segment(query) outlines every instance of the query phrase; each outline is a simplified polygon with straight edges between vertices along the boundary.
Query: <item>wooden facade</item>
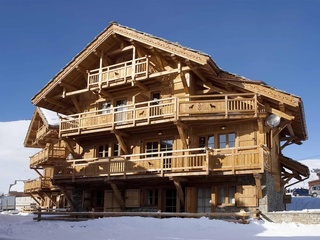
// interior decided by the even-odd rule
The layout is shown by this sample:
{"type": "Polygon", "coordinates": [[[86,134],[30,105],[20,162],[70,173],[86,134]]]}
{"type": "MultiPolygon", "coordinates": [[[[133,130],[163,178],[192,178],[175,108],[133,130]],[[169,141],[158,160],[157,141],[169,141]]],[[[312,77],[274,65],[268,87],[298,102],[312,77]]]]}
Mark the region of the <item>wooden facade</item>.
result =
{"type": "Polygon", "coordinates": [[[25,185],[25,192],[36,193],[45,192],[41,205],[63,207],[67,206],[76,210],[123,211],[206,212],[233,210],[237,208],[262,208],[268,211],[283,208],[283,202],[274,207],[268,202],[271,195],[279,195],[284,200],[284,187],[292,178],[301,181],[309,177],[309,168],[283,156],[282,149],[292,144],[300,144],[307,139],[307,133],[302,100],[298,97],[273,88],[260,81],[253,81],[221,70],[211,58],[207,55],[165,40],[112,22],[105,30],[101,33],[45,86],[31,99],[36,108],[25,142],[25,147],[38,147],[42,150],[30,158],[30,167],[40,174],[40,179],[25,185]],[[43,110],[55,112],[59,118],[59,123],[53,127],[46,123],[46,116],[41,114],[43,110]],[[276,116],[279,121],[276,126],[265,124],[271,116],[276,116]]]}

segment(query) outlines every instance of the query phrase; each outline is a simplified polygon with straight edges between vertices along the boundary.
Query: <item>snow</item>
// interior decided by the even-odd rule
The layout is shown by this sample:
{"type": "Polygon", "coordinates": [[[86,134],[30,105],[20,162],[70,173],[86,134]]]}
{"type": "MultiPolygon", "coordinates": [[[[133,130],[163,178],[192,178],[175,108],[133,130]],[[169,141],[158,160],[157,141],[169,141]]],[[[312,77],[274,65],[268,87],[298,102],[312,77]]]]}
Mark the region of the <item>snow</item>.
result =
{"type": "Polygon", "coordinates": [[[16,215],[0,214],[0,239],[20,239],[31,240],[44,239],[48,240],[65,239],[74,239],[81,240],[94,239],[117,240],[139,239],[140,240],[150,240],[154,239],[159,240],[204,240],[235,239],[240,240],[244,239],[248,240],[269,237],[273,239],[281,239],[284,237],[294,237],[295,240],[304,239],[319,239],[320,235],[320,224],[308,225],[293,223],[284,223],[278,224],[252,219],[249,224],[241,224],[228,222],[220,220],[211,220],[207,218],[194,219],[170,218],[164,219],[136,217],[121,217],[101,218],[78,222],[52,221],[35,221],[32,214],[20,214],[16,215]]]}
{"type": "MultiPolygon", "coordinates": [[[[306,239],[311,240],[320,238],[320,224],[314,225],[307,225],[295,223],[286,223],[278,224],[262,221],[264,220],[251,220],[249,224],[239,224],[227,222],[220,220],[211,220],[206,218],[194,219],[169,218],[165,219],[134,217],[119,217],[95,219],[79,222],[47,221],[38,222],[33,220],[34,214],[15,214],[11,215],[3,211],[0,215],[0,240],[7,239],[18,239],[31,240],[44,239],[48,240],[65,239],[75,239],[80,240],[95,239],[114,240],[129,239],[150,240],[154,239],[161,240],[184,240],[235,239],[239,240],[244,239],[264,239],[267,237],[274,239],[283,239],[283,237],[291,237],[295,240],[306,239]]],[[[9,186],[17,180],[33,179],[39,176],[29,169],[29,157],[40,150],[24,148],[23,144],[30,121],[26,120],[24,121],[6,122],[0,122],[0,167],[1,173],[0,192],[7,193],[9,186]]],[[[304,197],[292,197],[292,203],[287,205],[288,211],[294,211],[298,210],[307,211],[311,209],[320,209],[320,198],[304,197]]],[[[310,178],[301,183],[291,186],[291,188],[298,187],[303,187],[308,188],[308,181],[318,179],[312,169],[320,168],[320,161],[315,159],[299,161],[309,167],[311,172],[310,178]]],[[[11,190],[18,191],[22,182],[18,182],[16,185],[12,186],[11,190]]],[[[55,115],[47,116],[53,122],[55,115]]]]}
{"type": "Polygon", "coordinates": [[[57,113],[47,109],[41,108],[39,108],[40,110],[43,114],[47,121],[50,126],[59,126],[60,121],[59,118],[59,117],[57,113]]]}
{"type": "MultiPolygon", "coordinates": [[[[17,180],[24,180],[33,179],[39,177],[37,173],[29,168],[30,161],[29,157],[39,151],[39,149],[24,148],[24,140],[26,136],[27,131],[30,124],[30,120],[20,120],[22,121],[4,122],[0,122],[0,189],[0,193],[7,193],[9,188],[10,184],[12,184],[17,180]]],[[[20,181],[19,184],[11,188],[12,191],[23,191],[23,185],[20,181]]]]}

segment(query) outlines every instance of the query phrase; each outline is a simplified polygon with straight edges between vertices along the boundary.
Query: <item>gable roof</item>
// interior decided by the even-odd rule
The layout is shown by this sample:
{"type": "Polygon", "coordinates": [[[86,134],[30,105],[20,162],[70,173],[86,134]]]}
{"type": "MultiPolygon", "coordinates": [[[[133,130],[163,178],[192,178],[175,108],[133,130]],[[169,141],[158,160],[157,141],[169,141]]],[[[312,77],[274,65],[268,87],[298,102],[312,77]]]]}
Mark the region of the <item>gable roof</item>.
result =
{"type": "Polygon", "coordinates": [[[216,92],[228,91],[231,88],[238,92],[251,92],[259,94],[264,100],[268,102],[270,109],[280,109],[279,105],[284,105],[292,114],[292,124],[299,139],[302,140],[307,140],[307,133],[303,105],[302,101],[299,97],[274,88],[261,81],[255,81],[230,73],[219,68],[212,58],[209,55],[193,49],[184,47],[176,43],[163,39],[113,22],[98,35],[59,72],[45,85],[43,89],[36,94],[32,99],[33,104],[42,107],[64,114],[73,114],[72,110],[67,105],[75,100],[71,98],[64,98],[62,93],[66,87],[72,87],[77,86],[78,90],[86,88],[85,70],[92,69],[92,62],[97,61],[97,52],[102,51],[112,51],[112,47],[116,45],[119,39],[129,44],[134,43],[142,45],[148,49],[154,49],[164,55],[177,57],[186,61],[190,66],[194,66],[201,75],[201,80],[216,89],[216,92]]]}
{"type": "Polygon", "coordinates": [[[37,141],[36,142],[37,136],[37,131],[38,131],[40,127],[45,126],[47,130],[48,129],[53,129],[57,130],[59,127],[59,119],[57,113],[53,112],[53,111],[38,107],[35,110],[28,129],[24,142],[24,146],[27,147],[41,147],[37,141]]]}

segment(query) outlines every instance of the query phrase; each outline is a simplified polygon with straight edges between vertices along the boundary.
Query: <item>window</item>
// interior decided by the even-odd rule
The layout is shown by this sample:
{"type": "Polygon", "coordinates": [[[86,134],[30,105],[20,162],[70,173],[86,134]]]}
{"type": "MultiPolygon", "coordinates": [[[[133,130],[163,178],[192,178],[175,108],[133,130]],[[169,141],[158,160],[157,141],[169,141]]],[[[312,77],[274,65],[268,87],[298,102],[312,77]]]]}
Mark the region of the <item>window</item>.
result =
{"type": "Polygon", "coordinates": [[[147,203],[145,203],[149,206],[157,206],[158,204],[158,190],[156,189],[152,190],[148,190],[147,193],[147,203]]]}
{"type": "MultiPolygon", "coordinates": [[[[145,150],[146,153],[161,152],[166,152],[162,155],[165,156],[172,156],[173,144],[173,140],[159,140],[161,141],[157,141],[147,142],[146,145],[145,150]]],[[[166,168],[171,168],[171,157],[169,158],[164,158],[163,163],[163,167],[166,168]]],[[[161,157],[156,154],[149,154],[145,156],[148,157],[161,157]]]]}
{"type": "Polygon", "coordinates": [[[165,204],[166,202],[165,211],[168,212],[176,212],[176,190],[166,190],[166,197],[165,204]]]}
{"type": "Polygon", "coordinates": [[[98,146],[97,157],[101,158],[108,157],[109,155],[109,147],[107,143],[106,145],[102,145],[98,146]]]}
{"type": "Polygon", "coordinates": [[[226,204],[229,205],[234,205],[235,203],[235,196],[236,188],[233,186],[229,187],[222,187],[218,189],[218,205],[226,204]]]}
{"type": "Polygon", "coordinates": [[[126,108],[127,100],[120,100],[116,101],[116,110],[115,108],[116,116],[116,120],[117,124],[119,124],[123,123],[126,119],[126,108]]]}
{"type": "Polygon", "coordinates": [[[111,112],[111,102],[103,102],[105,103],[101,103],[101,112],[99,113],[103,114],[106,114],[111,112]]]}
{"type": "Polygon", "coordinates": [[[228,133],[226,134],[220,134],[219,137],[219,148],[230,148],[235,147],[235,133],[228,133]]]}
{"type": "MultiPolygon", "coordinates": [[[[199,145],[198,143],[199,148],[209,147],[209,148],[213,149],[214,147],[214,136],[212,135],[208,135],[210,136],[203,136],[199,137],[199,145]]],[[[203,152],[205,152],[204,150],[203,152]]]]}
{"type": "MultiPolygon", "coordinates": [[[[146,153],[158,152],[158,142],[148,142],[146,145],[146,153]]],[[[157,154],[147,154],[146,157],[157,157],[157,154]]]]}
{"type": "Polygon", "coordinates": [[[120,154],[119,148],[119,144],[115,143],[114,145],[113,143],[113,152],[112,156],[119,156],[120,154]]]}
{"type": "Polygon", "coordinates": [[[200,213],[211,212],[211,188],[199,188],[198,191],[198,201],[197,199],[198,207],[197,212],[200,213]]]}

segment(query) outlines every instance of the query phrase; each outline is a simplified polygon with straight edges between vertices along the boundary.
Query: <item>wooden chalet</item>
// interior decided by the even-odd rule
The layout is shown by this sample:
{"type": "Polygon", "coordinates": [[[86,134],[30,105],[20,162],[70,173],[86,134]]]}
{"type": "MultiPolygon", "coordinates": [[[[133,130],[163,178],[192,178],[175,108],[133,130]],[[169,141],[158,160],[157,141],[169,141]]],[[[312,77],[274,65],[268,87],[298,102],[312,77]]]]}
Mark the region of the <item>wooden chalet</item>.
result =
{"type": "Polygon", "coordinates": [[[309,177],[309,168],[282,155],[282,150],[293,143],[299,145],[308,138],[302,100],[298,97],[271,87],[263,82],[246,79],[220,69],[209,55],[115,23],[111,24],[66,65],[61,71],[31,99],[36,108],[26,139],[25,146],[43,148],[40,152],[30,158],[30,167],[38,171],[43,184],[26,184],[25,191],[48,200],[45,206],[69,207],[79,211],[150,211],[198,213],[258,208],[262,211],[284,210],[286,199],[284,186],[291,180],[301,181],[309,177]],[[44,109],[54,112],[60,117],[58,126],[49,126],[41,113],[44,109]],[[39,172],[38,168],[44,168],[44,173],[39,172]]]}

